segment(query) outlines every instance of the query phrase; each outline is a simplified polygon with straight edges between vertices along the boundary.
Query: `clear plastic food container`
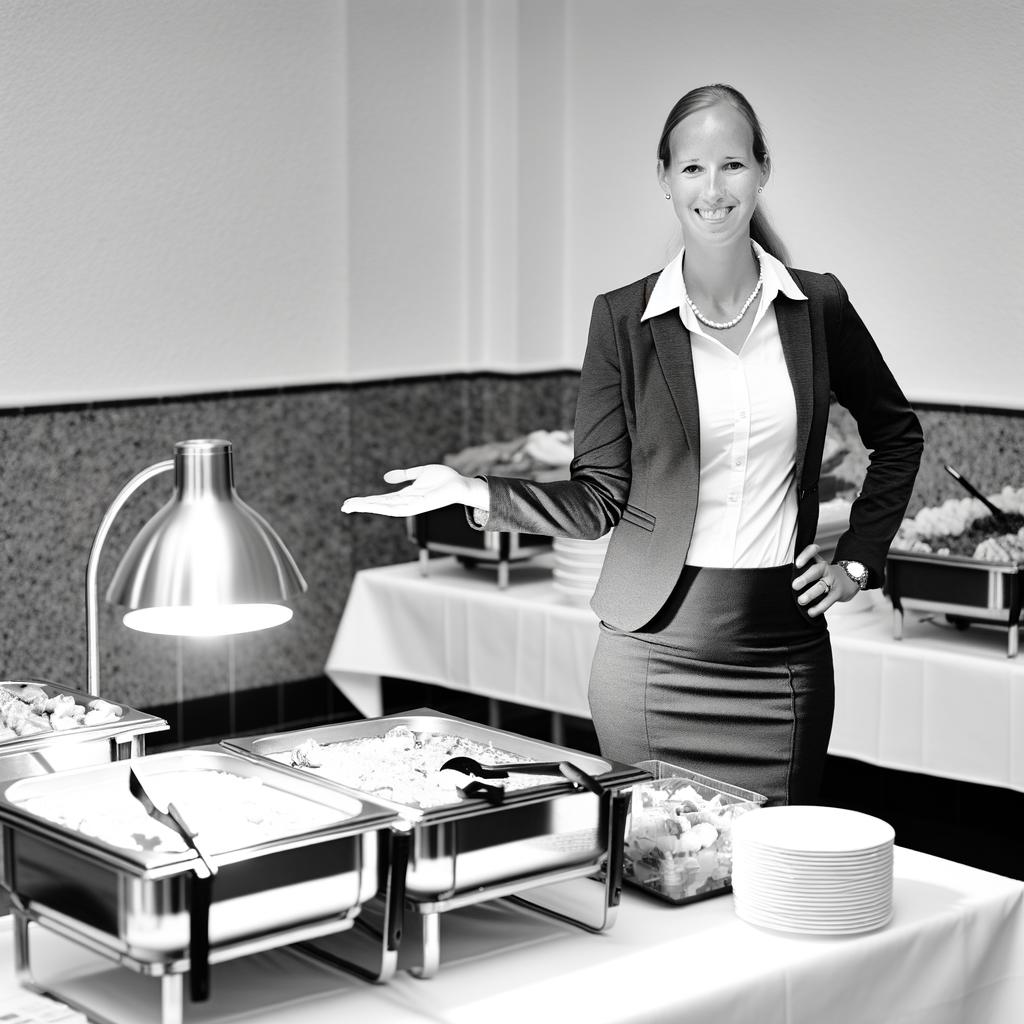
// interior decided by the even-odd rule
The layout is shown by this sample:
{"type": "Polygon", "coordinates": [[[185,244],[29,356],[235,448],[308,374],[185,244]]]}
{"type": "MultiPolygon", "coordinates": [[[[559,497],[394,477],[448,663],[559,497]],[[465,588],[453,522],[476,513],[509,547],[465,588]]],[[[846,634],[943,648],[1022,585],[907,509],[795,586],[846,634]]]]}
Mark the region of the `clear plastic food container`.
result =
{"type": "Polygon", "coordinates": [[[627,823],[624,850],[624,878],[627,883],[674,904],[683,904],[731,891],[732,863],[732,823],[736,818],[763,805],[767,798],[760,794],[724,783],[663,761],[642,761],[635,766],[650,773],[654,779],[633,785],[631,809],[627,823]]]}

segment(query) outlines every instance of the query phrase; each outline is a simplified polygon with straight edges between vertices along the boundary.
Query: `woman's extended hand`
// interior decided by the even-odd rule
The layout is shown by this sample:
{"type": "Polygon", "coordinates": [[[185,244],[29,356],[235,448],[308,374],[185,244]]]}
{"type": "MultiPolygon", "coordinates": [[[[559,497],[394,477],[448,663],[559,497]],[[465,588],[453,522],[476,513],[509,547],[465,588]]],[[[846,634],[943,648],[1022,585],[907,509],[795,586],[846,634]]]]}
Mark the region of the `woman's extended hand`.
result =
{"type": "Polygon", "coordinates": [[[346,499],[341,508],[342,513],[367,512],[396,517],[404,517],[416,515],[452,504],[463,504],[486,510],[489,505],[486,481],[464,476],[450,467],[438,463],[405,469],[391,470],[384,474],[385,483],[409,482],[409,486],[394,492],[346,499]]]}
{"type": "Polygon", "coordinates": [[[843,570],[835,571],[831,565],[819,556],[819,547],[812,544],[803,549],[796,557],[795,562],[798,569],[806,567],[806,571],[795,577],[792,584],[793,590],[804,591],[797,596],[797,603],[807,608],[808,615],[815,617],[822,614],[828,607],[840,601],[849,601],[860,591],[856,583],[843,570]]]}

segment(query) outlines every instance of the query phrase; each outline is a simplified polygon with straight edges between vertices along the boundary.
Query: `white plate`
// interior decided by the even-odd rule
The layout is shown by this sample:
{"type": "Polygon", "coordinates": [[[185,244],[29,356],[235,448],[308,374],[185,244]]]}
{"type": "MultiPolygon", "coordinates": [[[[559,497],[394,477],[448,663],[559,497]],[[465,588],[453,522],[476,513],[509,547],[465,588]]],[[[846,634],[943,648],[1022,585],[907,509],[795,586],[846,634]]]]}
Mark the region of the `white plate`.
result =
{"type": "Polygon", "coordinates": [[[852,885],[844,884],[822,885],[792,884],[781,884],[771,878],[759,878],[742,871],[737,873],[734,869],[731,877],[734,890],[769,895],[780,900],[820,902],[831,900],[851,901],[869,899],[892,890],[892,881],[891,876],[852,885]]]}
{"type": "Polygon", "coordinates": [[[810,896],[806,894],[785,894],[749,887],[732,879],[732,887],[736,898],[748,904],[781,913],[811,916],[820,916],[834,914],[859,914],[873,911],[892,902],[892,886],[886,886],[872,893],[844,896],[837,894],[810,896]]]}
{"type": "Polygon", "coordinates": [[[586,554],[582,554],[578,556],[571,556],[557,552],[554,557],[554,562],[556,566],[567,568],[577,566],[589,568],[596,567],[600,568],[604,563],[606,554],[602,552],[596,555],[586,554]]]}
{"type": "Polygon", "coordinates": [[[593,590],[597,585],[597,577],[587,577],[574,572],[560,572],[557,568],[554,571],[555,582],[572,590],[593,590]]]}
{"type": "Polygon", "coordinates": [[[759,913],[755,910],[742,905],[738,905],[734,908],[738,916],[749,923],[774,930],[811,935],[852,935],[876,930],[887,924],[892,919],[892,908],[880,913],[875,917],[855,922],[837,922],[830,924],[819,922],[802,922],[759,913]]]}
{"type": "Polygon", "coordinates": [[[737,912],[749,916],[755,916],[764,921],[770,920],[780,923],[787,923],[795,927],[826,929],[836,929],[863,926],[887,919],[892,915],[893,906],[891,901],[881,902],[876,905],[858,910],[848,909],[832,909],[818,913],[808,912],[804,913],[783,908],[774,908],[768,905],[759,905],[747,900],[734,901],[737,912]]]}
{"type": "Polygon", "coordinates": [[[756,851],[734,846],[733,855],[734,867],[762,876],[771,876],[782,882],[797,884],[820,881],[850,883],[870,878],[891,874],[893,863],[891,858],[879,860],[871,863],[847,862],[826,863],[813,865],[793,863],[762,857],[756,851]]]}
{"type": "Polygon", "coordinates": [[[788,805],[759,809],[736,820],[732,829],[734,847],[744,843],[757,844],[774,851],[821,854],[832,854],[872,852],[894,842],[895,832],[890,824],[873,816],[845,809],[808,805],[788,805]]]}
{"type": "Polygon", "coordinates": [[[571,538],[554,538],[552,542],[555,551],[578,552],[604,551],[607,547],[610,534],[596,540],[590,540],[571,538]]]}

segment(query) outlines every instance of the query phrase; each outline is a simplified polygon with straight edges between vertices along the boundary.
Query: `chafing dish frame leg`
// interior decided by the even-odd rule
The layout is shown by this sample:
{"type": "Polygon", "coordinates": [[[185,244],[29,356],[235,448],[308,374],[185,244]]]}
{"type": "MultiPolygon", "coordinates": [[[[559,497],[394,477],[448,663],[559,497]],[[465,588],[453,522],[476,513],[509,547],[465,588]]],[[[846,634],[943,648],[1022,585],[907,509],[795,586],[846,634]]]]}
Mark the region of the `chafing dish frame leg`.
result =
{"type": "Polygon", "coordinates": [[[529,892],[519,893],[507,897],[510,901],[527,907],[544,915],[573,925],[593,933],[604,932],[614,925],[622,895],[625,829],[631,803],[632,791],[627,789],[623,791],[604,794],[603,816],[606,825],[607,849],[602,880],[600,871],[584,877],[583,881],[589,880],[602,881],[603,900],[600,923],[591,925],[570,913],[555,909],[545,904],[543,900],[531,898],[529,892]]]}
{"type": "Polygon", "coordinates": [[[421,913],[422,927],[421,962],[419,966],[409,967],[409,973],[418,978],[425,980],[431,978],[437,973],[440,963],[440,922],[441,914],[437,912],[421,913]]]}
{"type": "Polygon", "coordinates": [[[438,971],[440,960],[440,921],[442,912],[493,899],[502,899],[549,918],[564,922],[592,933],[606,931],[614,924],[622,895],[625,827],[632,796],[631,788],[617,792],[606,792],[603,796],[602,815],[607,837],[607,852],[604,859],[603,878],[601,869],[582,872],[578,869],[551,872],[546,876],[536,876],[530,883],[533,890],[549,885],[595,882],[594,891],[604,894],[599,909],[600,923],[591,925],[570,913],[555,909],[540,898],[531,898],[531,888],[524,889],[522,880],[487,887],[432,903],[415,903],[411,906],[422,918],[421,964],[417,967],[409,967],[409,973],[421,979],[429,979],[438,971]]]}
{"type": "Polygon", "coordinates": [[[184,975],[180,973],[166,974],[161,977],[161,1024],[182,1024],[184,1017],[184,975]]]}
{"type": "Polygon", "coordinates": [[[134,735],[127,741],[123,741],[118,737],[112,738],[112,762],[145,756],[145,735],[134,735]]]}
{"type": "MultiPolygon", "coordinates": [[[[29,990],[59,999],[84,1014],[95,1024],[117,1024],[88,1006],[82,1005],[57,989],[44,986],[34,978],[31,969],[29,925],[34,923],[40,928],[92,952],[117,967],[150,977],[160,977],[161,1024],[184,1024],[184,978],[189,969],[188,957],[165,963],[139,961],[130,955],[115,950],[59,925],[56,921],[42,918],[28,907],[17,893],[11,892],[11,913],[14,918],[15,972],[19,983],[29,990]]],[[[331,934],[351,928],[359,913],[353,908],[340,919],[344,922],[340,927],[336,917],[324,922],[296,926],[287,930],[240,940],[219,946],[211,952],[210,963],[215,964],[288,945],[296,945],[326,934],[331,934]]]]}
{"type": "MultiPolygon", "coordinates": [[[[32,915],[18,898],[16,894],[12,894],[12,915],[14,922],[15,975],[20,985],[30,991],[59,1000],[98,1024],[116,1024],[116,1022],[53,987],[42,984],[36,980],[31,967],[31,948],[29,928],[33,921],[32,915]]],[[[161,1005],[161,1024],[184,1024],[184,975],[180,973],[162,975],[160,979],[161,1005]]],[[[117,960],[110,960],[112,965],[121,966],[117,960]]],[[[46,930],[46,925],[38,923],[38,927],[46,930]]]]}
{"type": "Polygon", "coordinates": [[[353,920],[353,930],[368,934],[379,947],[380,956],[376,968],[366,968],[312,943],[301,943],[296,947],[301,954],[314,960],[326,963],[373,983],[385,983],[397,973],[398,951],[403,938],[406,876],[413,830],[403,823],[395,823],[389,832],[387,861],[384,873],[385,882],[382,892],[384,908],[382,925],[379,930],[358,914],[353,920]]]}

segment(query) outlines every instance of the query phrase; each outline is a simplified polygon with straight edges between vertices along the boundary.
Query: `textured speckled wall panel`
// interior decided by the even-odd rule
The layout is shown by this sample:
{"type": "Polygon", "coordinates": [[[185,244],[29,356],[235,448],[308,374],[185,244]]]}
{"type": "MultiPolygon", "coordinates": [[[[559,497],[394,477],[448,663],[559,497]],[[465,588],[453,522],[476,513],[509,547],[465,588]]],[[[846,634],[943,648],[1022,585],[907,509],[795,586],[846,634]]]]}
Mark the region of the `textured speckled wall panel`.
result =
{"type": "MultiPolygon", "coordinates": [[[[3,497],[2,566],[6,591],[0,625],[0,669],[5,677],[29,673],[76,686],[85,686],[85,575],[91,541],[104,511],[126,481],[144,466],[172,457],[174,442],[195,437],[225,437],[234,443],[236,483],[240,497],[268,519],[290,549],[309,584],[309,591],[295,600],[292,622],[267,632],[225,640],[176,640],[135,633],[122,627],[115,609],[100,605],[101,692],[138,707],[224,690],[229,684],[228,665],[234,666],[234,684],[241,688],[319,674],[351,579],[351,557],[337,505],[350,488],[348,391],[327,389],[96,407],[30,411],[0,415],[0,493],[3,497]]],[[[132,535],[171,495],[172,479],[169,473],[150,480],[129,501],[114,524],[100,563],[101,594],[132,535]]]]}
{"type": "MultiPolygon", "coordinates": [[[[555,372],[516,378],[493,375],[439,377],[273,392],[51,409],[11,410],[0,413],[0,567],[3,597],[0,612],[0,678],[32,675],[83,688],[86,684],[85,573],[92,539],[101,517],[122,486],[143,467],[172,457],[174,442],[194,437],[225,437],[234,444],[236,483],[240,497],[271,522],[293,554],[310,587],[295,603],[294,619],[279,628],[233,638],[179,639],[140,634],[122,627],[118,610],[100,602],[101,693],[136,707],[171,705],[209,695],[243,691],[320,676],[355,572],[364,567],[410,560],[417,554],[401,520],[341,514],[340,505],[346,496],[382,489],[381,474],[388,468],[434,461],[471,444],[514,437],[533,429],[571,426],[577,375],[555,372]]],[[[99,571],[101,596],[132,536],[171,495],[172,477],[169,473],[150,480],[127,502],[108,536],[99,571]]]]}
{"type": "MultiPolygon", "coordinates": [[[[104,694],[134,706],[173,705],[205,696],[253,690],[320,676],[356,570],[415,558],[403,520],[340,514],[346,496],[380,490],[384,470],[434,461],[470,445],[507,440],[532,430],[571,428],[579,379],[572,372],[519,376],[491,374],[446,376],[282,391],[71,408],[15,410],[0,413],[0,573],[0,679],[29,674],[84,688],[86,671],[84,583],[90,544],[104,511],[127,480],[146,465],[172,457],[174,442],[193,437],[226,437],[234,443],[236,480],[240,496],[271,522],[293,554],[310,587],[296,602],[293,620],[274,630],[227,639],[174,639],[136,633],[122,626],[116,609],[100,603],[101,688],[104,694]]],[[[962,494],[942,466],[950,462],[986,492],[1024,484],[1024,416],[994,411],[923,409],[927,448],[910,511],[962,494]]],[[[169,474],[148,481],[130,500],[113,526],[100,567],[101,593],[131,537],[171,495],[169,474]]]]}
{"type": "Polygon", "coordinates": [[[911,512],[925,506],[940,504],[948,498],[962,499],[968,493],[942,468],[948,463],[988,496],[1006,486],[1024,488],[1024,415],[1018,413],[924,409],[919,412],[925,434],[925,448],[911,512]]]}

